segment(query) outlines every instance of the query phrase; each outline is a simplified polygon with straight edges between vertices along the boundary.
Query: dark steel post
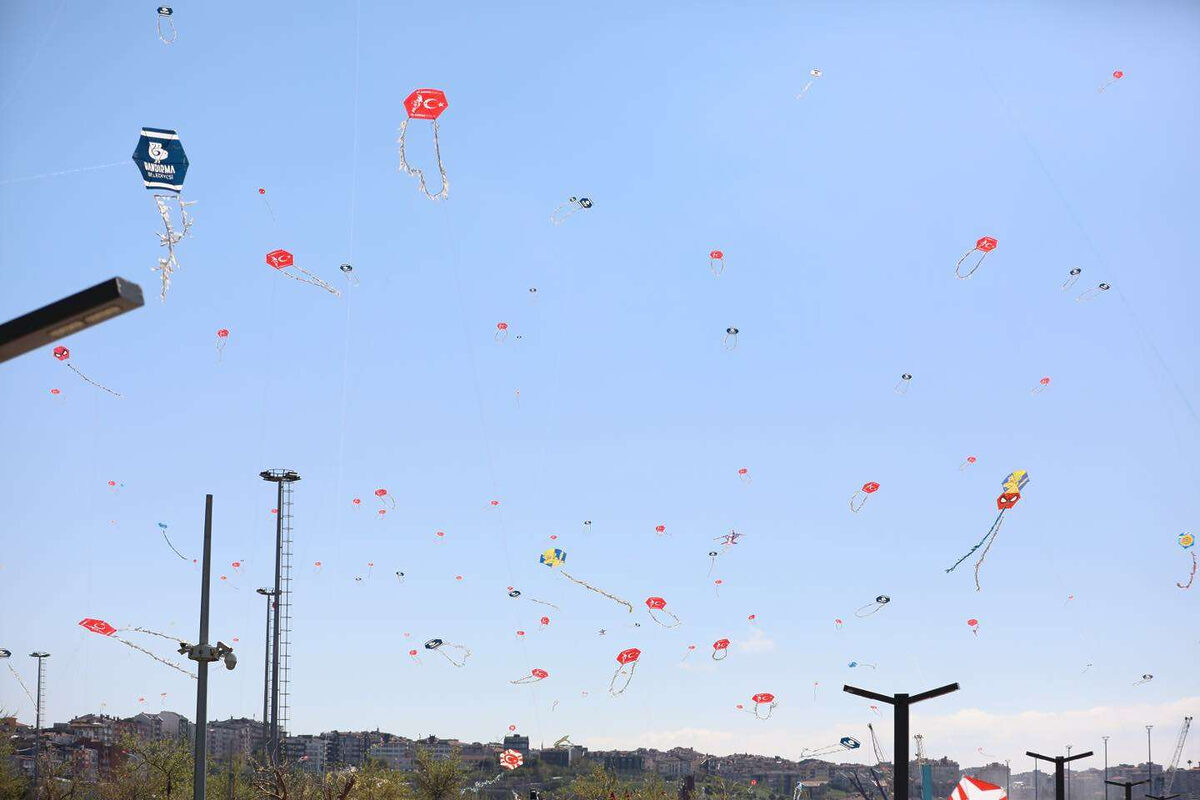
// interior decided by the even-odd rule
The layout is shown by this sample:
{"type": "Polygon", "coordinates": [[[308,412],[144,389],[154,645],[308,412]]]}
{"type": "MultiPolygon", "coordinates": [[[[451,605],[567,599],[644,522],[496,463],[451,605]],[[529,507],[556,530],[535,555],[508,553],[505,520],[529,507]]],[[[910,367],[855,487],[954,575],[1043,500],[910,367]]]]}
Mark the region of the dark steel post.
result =
{"type": "Polygon", "coordinates": [[[896,800],[909,800],[909,754],[908,750],[909,736],[909,695],[905,693],[896,693],[894,697],[893,709],[894,713],[894,781],[893,794],[896,800]]]}
{"type": "Polygon", "coordinates": [[[1055,758],[1055,794],[1056,800],[1065,800],[1065,759],[1061,755],[1055,758]]]}
{"type": "MultiPolygon", "coordinates": [[[[193,800],[205,800],[206,792],[207,740],[207,718],[208,660],[197,660],[197,696],[194,750],[193,800]]],[[[201,600],[199,638],[198,647],[208,647],[211,561],[212,519],[213,496],[207,493],[205,501],[205,513],[203,543],[201,600]]]]}
{"type": "Polygon", "coordinates": [[[276,522],[277,520],[274,596],[272,659],[271,710],[269,749],[267,756],[267,764],[277,764],[279,745],[279,685],[281,657],[279,652],[280,640],[280,616],[281,612],[279,600],[282,590],[282,550],[283,482],[277,482],[276,522]]]}
{"type": "Polygon", "coordinates": [[[270,683],[272,656],[271,641],[271,623],[273,590],[265,588],[260,588],[255,591],[266,598],[266,613],[264,643],[264,669],[262,730],[261,744],[263,757],[265,761],[269,750],[269,723],[270,683]]]}

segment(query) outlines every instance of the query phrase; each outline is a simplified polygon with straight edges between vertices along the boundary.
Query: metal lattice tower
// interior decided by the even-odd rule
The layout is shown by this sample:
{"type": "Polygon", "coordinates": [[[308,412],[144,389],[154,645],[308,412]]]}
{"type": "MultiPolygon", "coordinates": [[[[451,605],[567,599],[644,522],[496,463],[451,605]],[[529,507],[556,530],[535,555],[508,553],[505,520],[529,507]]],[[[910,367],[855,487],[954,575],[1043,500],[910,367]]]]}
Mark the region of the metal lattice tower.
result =
{"type": "Polygon", "coordinates": [[[1175,750],[1168,768],[1162,792],[1165,796],[1170,794],[1175,778],[1176,769],[1182,753],[1193,717],[1189,716],[1185,716],[1184,720],[1179,733],[1175,750]]]}
{"type": "Polygon", "coordinates": [[[290,641],[291,631],[291,569],[293,534],[292,521],[292,484],[301,478],[294,470],[274,469],[261,472],[260,477],[277,485],[276,534],[276,559],[273,618],[269,624],[270,634],[270,668],[266,677],[269,719],[263,721],[269,725],[267,756],[269,762],[276,763],[280,760],[280,741],[286,734],[289,718],[290,641]]]}

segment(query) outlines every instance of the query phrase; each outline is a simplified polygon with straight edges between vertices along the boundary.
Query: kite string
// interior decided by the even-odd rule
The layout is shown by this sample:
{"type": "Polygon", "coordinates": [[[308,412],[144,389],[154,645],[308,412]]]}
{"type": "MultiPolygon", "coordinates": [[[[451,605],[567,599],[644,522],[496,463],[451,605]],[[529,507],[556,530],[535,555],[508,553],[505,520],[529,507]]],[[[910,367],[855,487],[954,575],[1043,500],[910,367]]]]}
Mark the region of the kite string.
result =
{"type": "Polygon", "coordinates": [[[167,536],[165,529],[161,530],[164,539],[173,552],[183,560],[185,561],[189,560],[185,556],[176,549],[167,536]]]}
{"type": "Polygon", "coordinates": [[[31,702],[36,707],[36,702],[33,696],[30,692],[28,688],[24,683],[20,675],[12,665],[10,661],[6,657],[5,662],[11,672],[31,702]]]}
{"type": "Polygon", "coordinates": [[[627,607],[629,613],[633,613],[633,607],[629,602],[574,577],[560,569],[561,574],[576,584],[610,599],[617,603],[627,607]]]}
{"type": "Polygon", "coordinates": [[[127,164],[129,162],[122,161],[57,171],[22,177],[0,180],[0,186],[5,186],[13,184],[78,173],[103,169],[111,168],[127,164]]]}

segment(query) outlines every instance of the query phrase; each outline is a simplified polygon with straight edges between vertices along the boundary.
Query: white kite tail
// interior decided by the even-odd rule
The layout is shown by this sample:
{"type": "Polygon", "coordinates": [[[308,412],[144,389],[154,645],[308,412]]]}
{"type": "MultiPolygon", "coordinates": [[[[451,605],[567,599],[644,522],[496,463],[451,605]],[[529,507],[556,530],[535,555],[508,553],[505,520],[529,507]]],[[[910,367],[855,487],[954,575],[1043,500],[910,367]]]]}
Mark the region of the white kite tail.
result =
{"type": "Polygon", "coordinates": [[[610,599],[617,603],[626,607],[629,613],[633,613],[633,608],[631,603],[574,577],[564,571],[560,570],[564,577],[581,586],[610,599]]]}
{"type": "Polygon", "coordinates": [[[134,643],[116,636],[110,637],[124,644],[149,656],[153,659],[190,677],[196,680],[197,676],[171,661],[160,657],[147,649],[140,646],[134,643]]]}
{"type": "Polygon", "coordinates": [[[190,234],[190,230],[193,220],[187,213],[187,207],[196,201],[187,202],[182,200],[181,196],[163,195],[155,194],[154,197],[164,228],[163,232],[156,232],[161,246],[167,248],[167,256],[158,258],[158,266],[151,269],[161,273],[161,283],[160,300],[164,303],[169,288],[171,275],[179,266],[174,247],[190,234]],[[176,230],[172,223],[168,200],[175,198],[179,205],[181,229],[176,230]]]}
{"type": "Polygon", "coordinates": [[[67,362],[67,366],[77,375],[86,382],[117,397],[122,397],[121,394],[89,378],[71,364],[67,362]]]}
{"type": "Polygon", "coordinates": [[[437,119],[432,120],[433,141],[436,160],[441,182],[441,188],[438,194],[430,194],[427,187],[423,170],[412,166],[407,163],[405,153],[405,142],[407,125],[409,120],[405,118],[400,125],[398,141],[399,169],[412,177],[416,177],[419,182],[419,188],[426,196],[435,201],[446,199],[448,195],[448,179],[440,153],[439,128],[437,119]]]}

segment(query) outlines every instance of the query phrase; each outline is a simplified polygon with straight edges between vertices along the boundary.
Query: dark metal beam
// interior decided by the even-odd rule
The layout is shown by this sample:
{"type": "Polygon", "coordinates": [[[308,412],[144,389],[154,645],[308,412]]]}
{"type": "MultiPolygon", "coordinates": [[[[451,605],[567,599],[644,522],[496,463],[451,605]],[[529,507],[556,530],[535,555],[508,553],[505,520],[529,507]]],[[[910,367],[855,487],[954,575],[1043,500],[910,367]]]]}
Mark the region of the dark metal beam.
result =
{"type": "Polygon", "coordinates": [[[144,302],[141,286],[121,278],[115,277],[101,283],[11,320],[0,325],[0,362],[6,361],[142,306],[144,302]]]}

